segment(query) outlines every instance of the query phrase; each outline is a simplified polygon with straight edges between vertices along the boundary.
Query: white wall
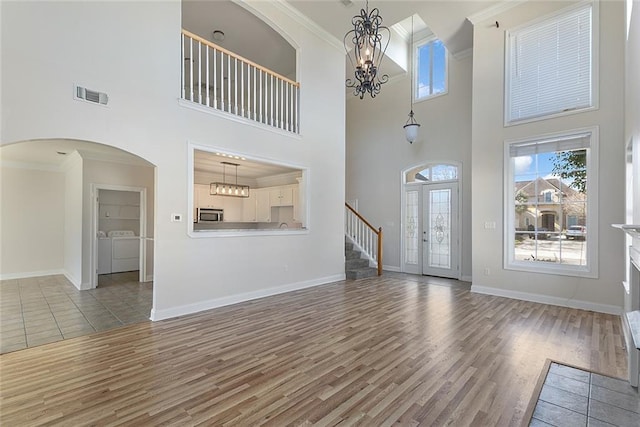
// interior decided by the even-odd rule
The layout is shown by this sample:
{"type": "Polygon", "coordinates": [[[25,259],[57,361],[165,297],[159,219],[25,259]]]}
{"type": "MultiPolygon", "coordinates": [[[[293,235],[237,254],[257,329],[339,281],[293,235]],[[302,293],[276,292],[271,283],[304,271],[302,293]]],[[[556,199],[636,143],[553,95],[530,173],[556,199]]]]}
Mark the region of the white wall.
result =
{"type": "Polygon", "coordinates": [[[83,271],[82,266],[83,246],[82,248],[83,230],[82,222],[83,218],[83,186],[82,182],[83,168],[83,160],[79,153],[74,151],[68,155],[70,157],[64,162],[65,177],[64,200],[65,204],[64,229],[64,269],[66,277],[79,289],[86,289],[86,286],[83,287],[82,276],[83,271]]]}
{"type": "MultiPolygon", "coordinates": [[[[630,13],[629,29],[625,36],[625,127],[624,145],[633,140],[634,148],[633,203],[633,224],[640,224],[640,77],[640,33],[640,1],[626,1],[626,12],[630,13]]],[[[640,250],[640,239],[635,239],[634,244],[640,250]]]]}
{"type": "Polygon", "coordinates": [[[2,122],[1,144],[37,138],[72,138],[112,145],[135,154],[156,165],[154,317],[161,318],[199,310],[232,301],[277,291],[335,280],[344,276],[343,231],[344,176],[344,53],[291,18],[278,3],[250,1],[249,5],[278,26],[298,47],[298,74],[301,85],[300,100],[301,136],[287,136],[259,127],[249,126],[179,105],[180,87],[180,1],[159,2],[2,2],[2,122]],[[279,160],[309,168],[310,232],[298,235],[230,238],[189,238],[186,222],[170,222],[171,214],[182,213],[186,219],[189,194],[188,141],[262,158],[279,160]],[[104,107],[76,101],[72,97],[73,83],[109,93],[109,105],[104,107]]]}
{"type": "Polygon", "coordinates": [[[566,305],[616,312],[622,304],[621,282],[623,278],[623,235],[611,229],[610,224],[622,222],[624,218],[623,86],[624,78],[623,2],[600,1],[600,58],[599,65],[600,97],[598,110],[503,128],[504,47],[505,31],[572,4],[567,2],[534,2],[525,3],[474,26],[472,133],[473,225],[473,289],[566,305]],[[599,126],[599,237],[598,257],[599,261],[599,278],[593,279],[503,270],[503,211],[504,141],[591,126],[599,126]],[[483,229],[484,221],[496,221],[497,229],[483,229]],[[484,275],[485,268],[490,268],[490,275],[484,275]],[[496,20],[500,22],[499,30],[494,24],[496,20]]]}
{"type": "Polygon", "coordinates": [[[3,163],[0,169],[0,194],[2,199],[0,205],[0,277],[3,279],[51,274],[62,274],[64,267],[63,245],[65,218],[65,174],[57,171],[11,166],[3,163]]]}
{"type": "Polygon", "coordinates": [[[462,166],[461,175],[462,203],[459,210],[462,217],[461,244],[462,248],[461,273],[462,277],[471,275],[471,147],[471,57],[457,59],[449,58],[449,90],[448,94],[417,103],[413,107],[416,119],[421,125],[418,140],[411,144],[406,141],[403,128],[410,109],[410,82],[408,77],[396,80],[383,86],[380,94],[374,99],[366,98],[361,100],[350,95],[347,104],[347,161],[346,165],[347,187],[346,192],[347,200],[357,199],[359,211],[375,226],[382,226],[384,234],[383,264],[399,270],[401,259],[401,171],[412,166],[432,162],[460,162],[462,166]]]}

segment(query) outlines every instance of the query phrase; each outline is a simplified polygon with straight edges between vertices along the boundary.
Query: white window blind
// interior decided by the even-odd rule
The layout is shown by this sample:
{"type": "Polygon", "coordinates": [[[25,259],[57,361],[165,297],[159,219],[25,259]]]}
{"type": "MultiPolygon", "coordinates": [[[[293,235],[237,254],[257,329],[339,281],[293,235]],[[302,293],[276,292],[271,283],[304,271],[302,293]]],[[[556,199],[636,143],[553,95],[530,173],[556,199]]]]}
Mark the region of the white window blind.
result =
{"type": "Polygon", "coordinates": [[[509,123],[593,106],[592,63],[592,3],[519,29],[508,34],[508,39],[506,117],[506,122],[509,123]]]}
{"type": "Polygon", "coordinates": [[[590,147],[591,133],[579,133],[581,134],[569,135],[559,138],[549,139],[542,141],[530,141],[519,143],[513,143],[509,145],[509,153],[510,157],[516,157],[529,156],[549,152],[555,152],[570,151],[582,149],[587,149],[590,147]]]}

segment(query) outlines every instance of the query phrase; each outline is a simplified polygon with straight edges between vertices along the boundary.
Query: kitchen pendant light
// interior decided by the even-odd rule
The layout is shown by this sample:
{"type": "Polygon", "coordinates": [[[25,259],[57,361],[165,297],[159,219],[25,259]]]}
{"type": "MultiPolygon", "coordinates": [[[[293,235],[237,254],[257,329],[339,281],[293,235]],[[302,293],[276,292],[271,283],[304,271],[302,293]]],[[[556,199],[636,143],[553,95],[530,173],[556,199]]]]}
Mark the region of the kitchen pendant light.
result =
{"type": "Polygon", "coordinates": [[[369,13],[368,0],[365,9],[361,9],[359,15],[355,15],[352,20],[353,29],[347,32],[344,37],[343,42],[347,56],[354,70],[354,79],[346,79],[346,87],[354,89],[354,95],[362,98],[368,93],[373,99],[380,91],[381,85],[387,82],[389,78],[387,74],[381,74],[380,66],[390,40],[390,31],[388,27],[382,25],[383,20],[378,9],[374,8],[369,13]]]}
{"type": "Polygon", "coordinates": [[[406,140],[410,143],[412,143],[416,140],[418,136],[418,131],[421,124],[417,123],[414,117],[413,106],[413,100],[414,92],[413,88],[414,80],[414,67],[413,65],[414,49],[413,37],[414,33],[414,19],[412,14],[411,21],[411,42],[409,52],[411,60],[410,61],[411,65],[410,80],[410,109],[409,118],[404,126],[406,140]]]}
{"type": "Polygon", "coordinates": [[[248,198],[250,187],[246,185],[239,185],[237,181],[237,169],[240,164],[228,162],[220,162],[223,166],[223,182],[214,182],[210,183],[210,195],[216,195],[248,198]],[[235,184],[227,183],[226,180],[226,166],[235,166],[235,184]]]}

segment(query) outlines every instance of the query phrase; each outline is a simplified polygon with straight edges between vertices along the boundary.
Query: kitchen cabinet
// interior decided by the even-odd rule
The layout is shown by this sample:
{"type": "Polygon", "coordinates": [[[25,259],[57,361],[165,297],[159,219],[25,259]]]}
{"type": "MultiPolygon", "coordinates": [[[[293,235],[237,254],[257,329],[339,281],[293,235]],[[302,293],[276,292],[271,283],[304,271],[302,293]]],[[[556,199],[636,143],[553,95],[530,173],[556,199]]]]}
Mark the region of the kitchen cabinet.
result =
{"type": "Polygon", "coordinates": [[[270,202],[272,207],[285,206],[293,206],[293,190],[292,186],[282,186],[280,187],[273,187],[270,191],[270,202]]]}
{"type": "Polygon", "coordinates": [[[271,210],[270,191],[267,187],[266,189],[260,189],[256,190],[256,202],[257,222],[271,222],[271,210]]]}
{"type": "Polygon", "coordinates": [[[242,199],[242,222],[257,222],[257,203],[256,190],[251,188],[248,198],[242,199]]]}
{"type": "Polygon", "coordinates": [[[196,198],[197,202],[196,207],[203,208],[223,208],[222,205],[221,196],[214,196],[210,195],[210,186],[207,184],[195,184],[197,196],[196,198]]]}
{"type": "Polygon", "coordinates": [[[294,184],[293,189],[293,220],[296,222],[302,222],[300,218],[301,217],[300,212],[300,207],[299,186],[294,184]]]}
{"type": "Polygon", "coordinates": [[[224,211],[224,216],[223,218],[224,222],[242,222],[243,202],[243,198],[236,197],[222,196],[212,196],[218,199],[217,203],[221,206],[224,211]]]}

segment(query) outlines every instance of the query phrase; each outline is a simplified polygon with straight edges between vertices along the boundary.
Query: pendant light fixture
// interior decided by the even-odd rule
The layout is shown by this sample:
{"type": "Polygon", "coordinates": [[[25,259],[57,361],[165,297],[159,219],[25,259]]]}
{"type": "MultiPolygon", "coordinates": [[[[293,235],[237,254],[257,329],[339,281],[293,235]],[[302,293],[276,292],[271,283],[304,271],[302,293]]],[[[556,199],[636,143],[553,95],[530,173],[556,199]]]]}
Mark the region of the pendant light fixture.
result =
{"type": "Polygon", "coordinates": [[[390,31],[388,27],[382,25],[383,20],[378,9],[374,8],[369,13],[368,0],[365,9],[361,9],[359,15],[355,15],[352,19],[353,29],[345,34],[343,41],[347,56],[354,70],[354,79],[346,79],[346,87],[354,89],[354,95],[362,98],[368,93],[373,99],[380,91],[381,85],[389,80],[388,74],[380,74],[380,65],[382,61],[390,40],[390,31]]]}
{"type": "Polygon", "coordinates": [[[411,19],[411,42],[409,51],[410,57],[410,64],[411,68],[410,77],[410,110],[409,117],[406,123],[403,127],[405,131],[405,136],[408,142],[412,143],[416,140],[418,136],[418,131],[421,124],[417,123],[414,117],[413,106],[413,101],[414,91],[413,87],[414,81],[414,67],[413,63],[414,51],[414,45],[413,41],[414,31],[414,19],[412,14],[411,19]]]}
{"type": "Polygon", "coordinates": [[[210,194],[213,195],[229,196],[234,197],[240,197],[249,198],[249,186],[245,185],[238,185],[237,178],[237,169],[240,164],[228,162],[220,162],[223,166],[223,182],[214,182],[210,183],[210,194]],[[235,184],[226,183],[226,166],[235,166],[235,184]]]}

